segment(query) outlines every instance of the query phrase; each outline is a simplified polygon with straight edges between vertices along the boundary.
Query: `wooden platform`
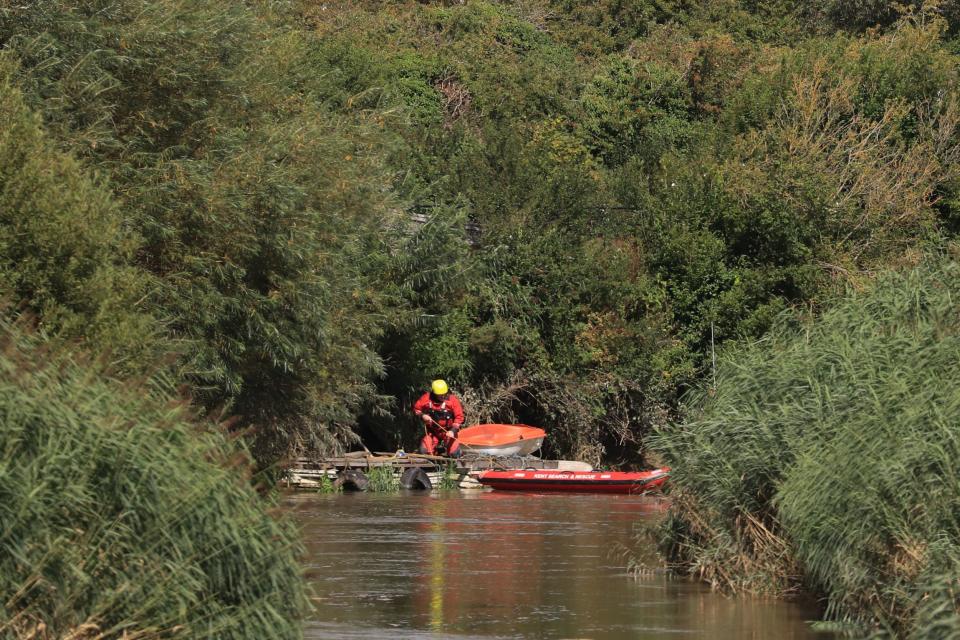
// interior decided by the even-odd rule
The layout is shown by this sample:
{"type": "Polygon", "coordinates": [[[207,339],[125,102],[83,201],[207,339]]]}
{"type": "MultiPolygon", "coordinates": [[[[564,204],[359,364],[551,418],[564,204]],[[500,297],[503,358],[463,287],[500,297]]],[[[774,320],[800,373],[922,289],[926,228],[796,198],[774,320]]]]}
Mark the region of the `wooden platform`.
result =
{"type": "Polygon", "coordinates": [[[545,460],[532,456],[487,456],[465,455],[458,459],[402,452],[386,453],[365,451],[348,453],[342,456],[315,459],[305,458],[298,459],[287,471],[284,483],[287,487],[306,488],[318,487],[325,477],[334,480],[344,471],[349,470],[364,472],[377,468],[388,467],[394,469],[398,475],[411,467],[422,468],[436,485],[451,466],[457,475],[459,484],[463,487],[472,486],[481,487],[471,476],[481,471],[493,469],[555,469],[577,471],[588,471],[593,469],[589,464],[577,461],[545,460]]]}

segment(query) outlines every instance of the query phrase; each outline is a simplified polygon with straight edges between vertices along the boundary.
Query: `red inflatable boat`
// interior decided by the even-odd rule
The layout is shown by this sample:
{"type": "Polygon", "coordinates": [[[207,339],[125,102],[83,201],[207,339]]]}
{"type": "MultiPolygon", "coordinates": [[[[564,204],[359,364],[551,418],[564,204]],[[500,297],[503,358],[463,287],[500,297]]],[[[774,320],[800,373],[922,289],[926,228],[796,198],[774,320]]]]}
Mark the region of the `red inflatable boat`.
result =
{"type": "Polygon", "coordinates": [[[643,493],[660,488],[670,474],[667,467],[644,472],[612,472],[596,471],[586,472],[551,470],[521,470],[485,471],[477,477],[481,484],[500,490],[531,491],[537,492],[546,491],[616,493],[643,493]]]}

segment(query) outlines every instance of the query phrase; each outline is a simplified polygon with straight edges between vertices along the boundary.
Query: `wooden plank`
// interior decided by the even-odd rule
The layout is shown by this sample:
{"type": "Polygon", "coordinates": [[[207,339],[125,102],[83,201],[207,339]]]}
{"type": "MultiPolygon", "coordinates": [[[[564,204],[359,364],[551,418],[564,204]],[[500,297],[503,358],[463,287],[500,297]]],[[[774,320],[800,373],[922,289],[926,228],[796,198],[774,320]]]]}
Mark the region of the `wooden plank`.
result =
{"type": "Polygon", "coordinates": [[[359,469],[381,467],[430,467],[443,466],[432,460],[412,457],[396,458],[389,458],[373,457],[367,458],[342,457],[338,458],[327,458],[322,460],[297,462],[290,468],[297,469],[309,469],[342,468],[359,469]]]}
{"type": "Polygon", "coordinates": [[[324,477],[334,479],[339,470],[350,469],[363,471],[386,467],[394,469],[397,474],[408,468],[422,468],[430,474],[442,473],[448,465],[453,464],[458,475],[469,484],[468,474],[473,475],[485,470],[496,469],[552,469],[588,471],[593,468],[585,462],[562,460],[545,460],[531,456],[510,456],[468,455],[458,459],[411,453],[357,451],[338,456],[319,459],[300,458],[288,469],[287,482],[291,486],[309,487],[318,486],[324,477]]]}

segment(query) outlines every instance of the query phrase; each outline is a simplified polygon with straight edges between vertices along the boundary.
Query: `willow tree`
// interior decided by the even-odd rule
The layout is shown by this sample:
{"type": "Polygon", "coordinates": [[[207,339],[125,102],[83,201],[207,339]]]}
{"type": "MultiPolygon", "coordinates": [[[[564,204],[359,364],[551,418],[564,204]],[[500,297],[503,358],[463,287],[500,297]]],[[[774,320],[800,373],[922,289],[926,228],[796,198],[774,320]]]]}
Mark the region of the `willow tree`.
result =
{"type": "Polygon", "coordinates": [[[5,304],[7,316],[22,313],[32,316],[46,335],[79,341],[89,350],[105,353],[123,370],[138,371],[153,364],[157,354],[160,327],[152,312],[154,284],[149,275],[133,264],[140,241],[107,189],[76,158],[57,149],[56,141],[44,132],[40,117],[28,108],[21,92],[11,82],[17,66],[8,58],[0,57],[0,119],[5,123],[0,133],[0,298],[5,304]]]}
{"type": "Polygon", "coordinates": [[[104,175],[130,229],[140,236],[134,263],[153,277],[156,291],[152,301],[155,314],[163,320],[169,343],[180,355],[176,375],[189,383],[195,400],[206,409],[240,414],[243,426],[255,427],[258,455],[266,462],[305,446],[333,448],[350,439],[350,426],[360,404],[376,401],[369,381],[381,367],[371,345],[381,327],[380,298],[371,279],[384,252],[380,242],[386,195],[377,159],[379,124],[377,114],[348,119],[330,115],[312,89],[322,71],[310,67],[311,50],[298,35],[278,26],[269,9],[212,2],[122,0],[106,6],[56,2],[33,3],[0,12],[0,39],[21,64],[15,80],[57,141],[104,175]]]}

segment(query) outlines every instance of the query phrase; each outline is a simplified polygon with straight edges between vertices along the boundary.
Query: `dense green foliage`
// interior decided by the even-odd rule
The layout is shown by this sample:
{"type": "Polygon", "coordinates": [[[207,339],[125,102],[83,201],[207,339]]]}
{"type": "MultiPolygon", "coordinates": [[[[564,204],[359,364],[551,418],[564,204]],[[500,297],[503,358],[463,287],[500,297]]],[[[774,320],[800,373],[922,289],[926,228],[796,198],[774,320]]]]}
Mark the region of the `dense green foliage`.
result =
{"type": "Polygon", "coordinates": [[[400,418],[428,379],[443,375],[464,396],[471,420],[520,420],[549,427],[551,453],[598,460],[637,456],[645,433],[675,416],[679,397],[703,375],[713,342],[761,336],[781,309],[800,303],[816,304],[885,265],[910,263],[956,223],[952,207],[957,176],[957,61],[949,44],[951,5],[928,5],[897,21],[881,9],[852,21],[832,5],[740,2],[487,2],[251,3],[121,0],[77,6],[51,0],[0,9],[6,90],[45,153],[18,170],[67,162],[79,183],[60,192],[97,194],[73,208],[43,205],[72,221],[102,210],[101,226],[50,253],[38,248],[5,249],[11,298],[26,301],[46,325],[114,350],[130,371],[151,370],[157,353],[174,350],[173,374],[187,383],[199,407],[239,415],[263,464],[298,452],[343,448],[360,435],[379,448],[408,445],[417,427],[400,418]],[[49,256],[33,267],[23,252],[49,256]],[[96,283],[101,293],[76,298],[96,283]]]}
{"type": "Polygon", "coordinates": [[[113,350],[115,359],[151,360],[147,344],[159,329],[149,311],[150,278],[130,264],[138,244],[106,190],[89,177],[75,159],[59,151],[43,132],[39,119],[25,107],[21,93],[10,84],[11,62],[0,58],[0,120],[5,124],[0,132],[0,248],[0,287],[8,304],[15,303],[39,319],[44,331],[82,341],[94,352],[113,350]]]}
{"type": "Polygon", "coordinates": [[[909,263],[950,224],[957,165],[957,61],[946,44],[947,23],[927,11],[866,35],[819,36],[832,30],[822,11],[805,22],[799,9],[736,3],[467,3],[456,5],[397,2],[302,4],[321,59],[330,69],[322,96],[339,111],[395,107],[406,122],[389,150],[395,191],[430,219],[391,274],[414,318],[392,324],[380,352],[388,366],[381,393],[398,399],[393,414],[400,414],[430,376],[443,375],[464,392],[472,418],[526,421],[549,427],[552,452],[597,460],[638,451],[644,432],[668,420],[682,394],[704,373],[714,341],[762,336],[781,309],[800,303],[817,304],[886,265],[909,263]],[[480,225],[479,247],[468,250],[461,228],[465,218],[480,225]]]}
{"type": "Polygon", "coordinates": [[[365,136],[366,123],[329,115],[310,94],[314,75],[308,51],[297,34],[271,28],[269,15],[217,2],[127,1],[78,5],[42,2],[4,9],[0,16],[0,39],[20,69],[14,78],[56,139],[105,177],[115,204],[103,208],[121,211],[133,250],[115,256],[152,280],[148,310],[163,322],[167,335],[159,337],[183,355],[176,368],[206,409],[226,409],[257,425],[258,452],[272,460],[298,441],[330,444],[339,424],[350,425],[361,401],[373,397],[368,381],[380,368],[370,345],[377,332],[376,297],[362,268],[376,264],[366,256],[384,253],[377,236],[384,221],[385,188],[378,177],[376,141],[365,136]],[[251,40],[261,46],[250,55],[251,40]],[[322,419],[326,429],[310,428],[322,419]]]}
{"type": "MultiPolygon", "coordinates": [[[[233,424],[264,468],[295,455],[344,449],[363,439],[370,448],[410,447],[418,433],[408,408],[430,379],[442,375],[464,399],[469,421],[526,421],[549,429],[547,454],[615,463],[644,456],[646,435],[683,417],[685,394],[709,380],[712,346],[760,339],[789,309],[826,310],[849,288],[869,287],[878,272],[915,266],[959,229],[960,7],[955,0],[895,3],[872,0],[565,0],[363,1],[44,0],[0,3],[0,293],[6,318],[26,313],[38,324],[38,340],[72,341],[110,364],[116,377],[166,377],[187,388],[194,411],[238,417],[233,424]]],[[[830,584],[814,570],[811,578],[837,602],[837,611],[875,612],[843,598],[889,603],[854,583],[830,584]]]]}
{"type": "Polygon", "coordinates": [[[185,404],[169,400],[169,390],[157,382],[148,385],[114,380],[102,365],[77,351],[43,343],[41,338],[5,324],[0,329],[0,517],[0,635],[9,638],[299,638],[299,618],[304,606],[304,589],[296,556],[298,547],[292,527],[267,515],[264,502],[237,471],[248,462],[213,426],[194,423],[185,404]]]}
{"type": "Polygon", "coordinates": [[[653,443],[674,468],[673,554],[690,570],[719,585],[757,590],[785,589],[804,584],[827,596],[829,616],[875,627],[884,637],[945,638],[960,634],[957,600],[960,565],[960,383],[956,365],[960,356],[960,267],[953,259],[884,279],[866,293],[856,294],[812,322],[777,328],[761,341],[725,353],[719,368],[716,389],[696,401],[697,411],[687,424],[660,432],[653,443]]]}

